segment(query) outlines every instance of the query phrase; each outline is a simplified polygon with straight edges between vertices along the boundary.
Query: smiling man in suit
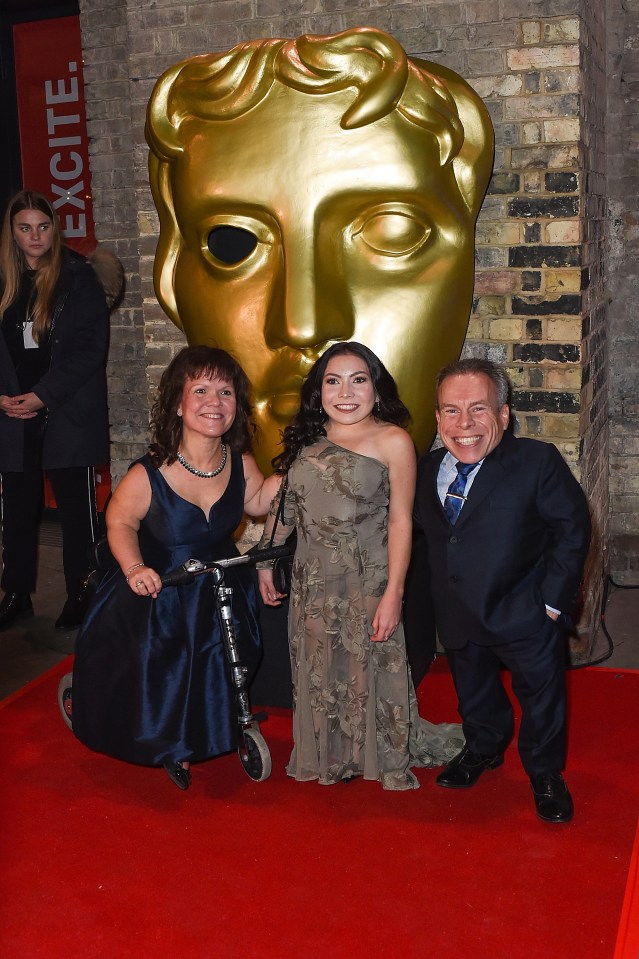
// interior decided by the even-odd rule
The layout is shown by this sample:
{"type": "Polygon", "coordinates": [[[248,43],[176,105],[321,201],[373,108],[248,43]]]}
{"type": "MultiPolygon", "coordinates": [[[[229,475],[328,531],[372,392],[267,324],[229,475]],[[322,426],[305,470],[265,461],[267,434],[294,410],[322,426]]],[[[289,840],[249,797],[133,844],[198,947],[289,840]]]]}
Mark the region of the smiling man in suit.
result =
{"type": "Polygon", "coordinates": [[[501,667],[512,671],[512,688],[523,710],[518,740],[520,759],[531,781],[537,816],[550,823],[568,822],[573,816],[573,802],[562,775],[566,756],[565,627],[575,601],[590,540],[589,510],[583,491],[555,446],[540,441],[514,437],[510,431],[510,383],[503,369],[483,359],[465,359],[449,365],[438,373],[436,418],[443,448],[426,455],[420,462],[414,517],[426,536],[438,636],[447,653],[458,697],[466,743],[464,749],[436,778],[440,786],[463,789],[473,786],[484,771],[500,766],[514,728],[512,704],[501,682],[501,667]]]}

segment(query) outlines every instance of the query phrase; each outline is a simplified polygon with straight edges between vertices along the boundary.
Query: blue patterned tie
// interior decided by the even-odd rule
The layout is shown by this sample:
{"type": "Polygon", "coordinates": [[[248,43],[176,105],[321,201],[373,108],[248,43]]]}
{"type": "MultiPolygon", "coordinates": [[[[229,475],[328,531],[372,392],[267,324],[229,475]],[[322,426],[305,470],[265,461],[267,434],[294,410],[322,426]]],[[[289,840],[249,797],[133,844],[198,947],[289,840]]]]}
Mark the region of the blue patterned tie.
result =
{"type": "Polygon", "coordinates": [[[464,502],[464,498],[463,494],[466,486],[468,476],[476,467],[478,463],[465,463],[457,462],[456,467],[458,474],[450,485],[447,491],[444,502],[444,510],[449,520],[453,525],[456,523],[464,502]]]}

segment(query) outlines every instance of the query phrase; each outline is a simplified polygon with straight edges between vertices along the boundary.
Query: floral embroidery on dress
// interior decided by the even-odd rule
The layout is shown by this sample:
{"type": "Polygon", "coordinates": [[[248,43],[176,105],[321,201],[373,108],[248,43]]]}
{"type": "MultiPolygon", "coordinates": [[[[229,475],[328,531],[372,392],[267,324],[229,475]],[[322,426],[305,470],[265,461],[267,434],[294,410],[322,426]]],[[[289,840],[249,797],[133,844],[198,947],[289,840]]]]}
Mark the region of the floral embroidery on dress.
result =
{"type": "Polygon", "coordinates": [[[290,469],[284,512],[284,525],[297,528],[297,549],[293,567],[289,630],[294,700],[294,749],[286,771],[298,780],[317,779],[326,785],[356,775],[380,781],[385,789],[403,790],[420,786],[409,766],[440,766],[455,756],[464,744],[457,724],[432,725],[418,715],[416,697],[408,667],[403,627],[384,643],[371,643],[372,621],[387,581],[387,527],[390,490],[387,468],[377,460],[346,450],[322,439],[302,451],[290,469]]]}

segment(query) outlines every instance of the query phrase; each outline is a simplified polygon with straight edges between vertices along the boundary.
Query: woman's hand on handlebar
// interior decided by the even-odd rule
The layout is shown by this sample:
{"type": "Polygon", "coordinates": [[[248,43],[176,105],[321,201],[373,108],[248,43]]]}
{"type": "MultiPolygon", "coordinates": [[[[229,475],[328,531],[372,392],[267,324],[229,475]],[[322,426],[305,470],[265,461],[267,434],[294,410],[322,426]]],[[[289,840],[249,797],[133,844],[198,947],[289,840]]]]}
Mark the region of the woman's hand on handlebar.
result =
{"type": "Polygon", "coordinates": [[[146,565],[141,565],[132,570],[127,577],[128,584],[132,591],[138,596],[151,596],[155,599],[162,588],[161,578],[155,570],[146,565]]]}
{"type": "Polygon", "coordinates": [[[273,581],[273,574],[272,569],[258,569],[258,578],[260,595],[265,605],[273,606],[277,606],[281,605],[281,600],[285,598],[285,594],[280,593],[275,589],[273,581]]]}

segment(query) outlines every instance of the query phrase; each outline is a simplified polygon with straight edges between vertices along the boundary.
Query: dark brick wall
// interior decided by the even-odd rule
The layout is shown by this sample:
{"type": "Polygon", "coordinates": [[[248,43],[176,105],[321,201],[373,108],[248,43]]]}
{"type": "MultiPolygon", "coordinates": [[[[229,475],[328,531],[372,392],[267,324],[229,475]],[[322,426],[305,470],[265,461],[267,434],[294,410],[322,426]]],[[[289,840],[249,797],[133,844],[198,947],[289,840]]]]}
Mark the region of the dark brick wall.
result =
{"type": "Polygon", "coordinates": [[[615,0],[607,0],[608,58],[608,179],[609,253],[607,260],[608,323],[610,370],[610,482],[611,504],[610,537],[610,568],[616,581],[625,585],[639,585],[639,338],[637,334],[637,305],[639,301],[639,168],[637,161],[639,146],[639,11],[636,4],[615,0]]]}
{"type": "Polygon", "coordinates": [[[131,112],[130,39],[127,21],[127,3],[123,0],[92,0],[81,4],[81,20],[88,105],[88,126],[96,234],[99,241],[111,247],[122,261],[126,272],[126,294],[122,305],[112,318],[108,374],[112,453],[112,472],[115,477],[121,476],[131,461],[145,451],[148,411],[143,297],[140,270],[140,245],[136,188],[136,164],[141,158],[134,153],[138,132],[133,127],[131,112]]]}
{"type": "MultiPolygon", "coordinates": [[[[360,25],[376,26],[393,34],[411,54],[441,62],[469,80],[484,99],[496,127],[495,171],[477,228],[476,289],[465,350],[506,364],[513,378],[520,431],[556,443],[583,484],[591,500],[598,536],[589,567],[582,627],[586,636],[594,627],[607,539],[607,398],[604,276],[605,238],[605,7],[621,7],[621,0],[596,5],[587,0],[440,0],[379,3],[371,0],[167,0],[80,0],[85,58],[97,231],[123,257],[130,281],[126,301],[114,320],[110,370],[113,465],[116,480],[145,445],[149,391],[183,338],[162,313],[154,297],[151,269],[159,225],[148,186],[144,112],[153,84],[163,70],[180,59],[258,37],[333,32],[360,25]]],[[[639,416],[639,395],[626,391],[623,414],[639,416]]],[[[619,335],[631,329],[618,315],[619,335]]]]}

